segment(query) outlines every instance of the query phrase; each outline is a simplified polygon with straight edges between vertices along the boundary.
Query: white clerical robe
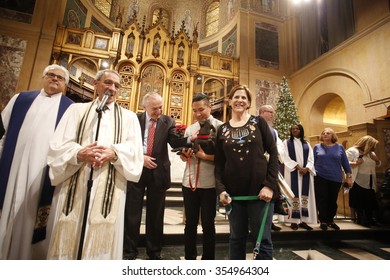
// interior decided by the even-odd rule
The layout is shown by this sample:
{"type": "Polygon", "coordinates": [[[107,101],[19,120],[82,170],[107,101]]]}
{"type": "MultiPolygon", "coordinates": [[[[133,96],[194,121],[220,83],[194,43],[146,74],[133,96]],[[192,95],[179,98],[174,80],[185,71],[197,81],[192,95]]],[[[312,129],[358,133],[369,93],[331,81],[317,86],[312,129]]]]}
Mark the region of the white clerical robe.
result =
{"type": "Polygon", "coordinates": [[[308,209],[309,217],[302,216],[302,176],[298,171],[298,188],[300,205],[301,219],[291,218],[291,206],[289,206],[289,215],[286,217],[285,222],[295,223],[299,223],[303,222],[313,224],[317,224],[317,215],[315,199],[314,182],[314,176],[316,175],[314,165],[314,157],[312,148],[308,142],[309,150],[308,157],[307,161],[306,166],[304,166],[304,159],[303,148],[301,140],[297,138],[294,138],[294,144],[296,157],[296,161],[292,160],[288,152],[287,140],[283,141],[285,150],[284,163],[284,177],[289,186],[291,187],[291,175],[290,173],[294,171],[297,164],[302,167],[308,167],[310,175],[309,185],[308,204],[308,209]]]}
{"type": "MultiPolygon", "coordinates": [[[[106,162],[101,168],[93,169],[93,182],[89,205],[82,259],[122,259],[124,224],[124,215],[127,181],[139,182],[143,167],[143,153],[141,131],[138,119],[135,113],[119,106],[118,107],[122,116],[119,126],[120,138],[118,143],[114,145],[115,131],[115,112],[114,104],[110,103],[109,110],[103,112],[99,130],[98,145],[103,145],[114,149],[119,159],[113,163],[106,162]],[[103,198],[105,194],[108,169],[112,163],[115,169],[115,185],[111,201],[110,214],[103,218],[102,211],[103,198]]],[[[91,166],[77,161],[77,153],[84,147],[95,141],[98,120],[96,110],[98,102],[96,99],[93,103],[79,103],[71,105],[62,118],[53,137],[50,142],[48,161],[52,183],[56,188],[53,200],[54,216],[54,226],[47,259],[76,259],[77,255],[86,197],[87,182],[90,176],[91,166]],[[79,177],[75,192],[72,211],[64,215],[64,208],[68,191],[68,184],[70,177],[79,171],[79,177]],[[82,130],[81,144],[77,144],[77,132],[84,115],[90,109],[85,127],[82,130]]]]}
{"type": "MultiPolygon", "coordinates": [[[[59,105],[61,98],[61,93],[56,94],[49,97],[42,89],[40,94],[35,98],[26,115],[18,136],[17,142],[11,168],[0,221],[0,259],[45,259],[50,235],[50,230],[47,231],[46,239],[33,245],[32,240],[40,196],[45,172],[47,164],[47,152],[49,148],[49,141],[54,132],[59,105]]],[[[15,101],[19,94],[13,96],[5,108],[2,113],[2,117],[5,129],[7,130],[13,108],[15,101]]],[[[2,153],[6,133],[0,141],[0,153],[2,153]]]]}

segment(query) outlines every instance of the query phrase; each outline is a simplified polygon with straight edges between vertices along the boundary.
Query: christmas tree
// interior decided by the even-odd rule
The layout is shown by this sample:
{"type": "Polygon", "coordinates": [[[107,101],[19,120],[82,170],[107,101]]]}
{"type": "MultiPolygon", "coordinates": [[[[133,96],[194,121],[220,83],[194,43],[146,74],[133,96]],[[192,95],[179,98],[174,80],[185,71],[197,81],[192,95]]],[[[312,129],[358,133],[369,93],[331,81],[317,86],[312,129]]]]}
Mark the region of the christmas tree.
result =
{"type": "Polygon", "coordinates": [[[300,123],[298,115],[296,106],[290,91],[286,77],[283,77],[279,90],[279,98],[276,107],[276,115],[275,122],[273,127],[278,131],[279,136],[282,141],[290,137],[290,128],[293,124],[300,123]]]}

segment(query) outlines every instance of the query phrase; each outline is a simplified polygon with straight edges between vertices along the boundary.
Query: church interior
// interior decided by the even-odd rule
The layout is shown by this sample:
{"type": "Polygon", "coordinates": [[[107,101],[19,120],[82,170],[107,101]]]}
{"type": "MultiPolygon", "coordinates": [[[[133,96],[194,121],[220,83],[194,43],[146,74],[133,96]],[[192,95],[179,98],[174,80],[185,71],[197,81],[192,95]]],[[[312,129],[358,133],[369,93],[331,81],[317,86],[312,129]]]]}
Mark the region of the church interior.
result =
{"type": "Polygon", "coordinates": [[[303,1],[291,0],[104,0],[26,0],[24,1],[0,1],[0,56],[3,85],[0,89],[0,107],[1,111],[15,93],[40,87],[42,70],[49,64],[56,63],[64,66],[70,71],[70,80],[66,94],[77,102],[87,102],[95,98],[92,81],[98,69],[109,68],[117,70],[123,79],[117,103],[136,112],[142,111],[141,101],[145,92],[156,91],[163,96],[164,113],[173,117],[177,123],[188,125],[192,123],[191,100],[195,93],[206,92],[212,100],[212,114],[224,122],[230,117],[226,98],[231,88],[238,83],[248,85],[253,95],[251,113],[257,115],[259,106],[271,103],[276,109],[281,87],[281,81],[285,77],[294,100],[300,121],[305,129],[306,138],[313,145],[319,142],[319,135],[324,128],[331,127],[337,132],[340,141],[347,149],[360,137],[368,134],[379,140],[377,152],[382,162],[377,171],[379,183],[390,163],[390,82],[388,78],[390,63],[388,47],[390,43],[390,0],[364,0],[303,1]]]}

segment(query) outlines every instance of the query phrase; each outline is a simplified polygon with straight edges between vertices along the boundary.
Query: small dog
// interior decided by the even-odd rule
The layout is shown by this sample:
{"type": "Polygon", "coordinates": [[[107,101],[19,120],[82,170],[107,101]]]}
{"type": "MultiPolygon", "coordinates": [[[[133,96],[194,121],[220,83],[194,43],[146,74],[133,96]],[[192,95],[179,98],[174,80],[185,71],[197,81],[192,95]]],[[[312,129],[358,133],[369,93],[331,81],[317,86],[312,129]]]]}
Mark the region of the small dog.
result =
{"type": "Polygon", "coordinates": [[[195,154],[199,149],[199,145],[200,145],[202,149],[206,154],[213,155],[215,152],[215,137],[216,131],[215,127],[211,124],[209,120],[204,120],[206,121],[199,122],[200,126],[200,129],[196,139],[193,144],[193,149],[195,154]]]}
{"type": "Polygon", "coordinates": [[[199,122],[200,126],[200,129],[197,136],[197,139],[193,142],[192,147],[183,147],[172,149],[172,152],[177,152],[178,155],[180,155],[183,148],[188,149],[188,148],[192,148],[193,152],[195,153],[199,151],[199,146],[201,147],[203,151],[207,154],[212,155],[215,153],[215,142],[216,128],[211,124],[209,120],[207,120],[199,122]]]}

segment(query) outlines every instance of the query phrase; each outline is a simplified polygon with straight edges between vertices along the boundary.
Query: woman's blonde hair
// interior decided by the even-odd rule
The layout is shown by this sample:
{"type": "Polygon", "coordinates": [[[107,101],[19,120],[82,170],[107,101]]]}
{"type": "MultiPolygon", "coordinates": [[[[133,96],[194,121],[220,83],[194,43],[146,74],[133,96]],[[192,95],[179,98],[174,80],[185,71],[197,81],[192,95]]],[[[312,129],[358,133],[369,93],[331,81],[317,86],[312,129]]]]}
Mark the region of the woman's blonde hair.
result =
{"type": "Polygon", "coordinates": [[[377,140],[371,136],[367,135],[362,137],[354,144],[354,148],[355,147],[360,150],[363,151],[363,154],[367,154],[370,152],[375,150],[377,143],[378,145],[378,140],[377,140]]]}
{"type": "Polygon", "coordinates": [[[331,134],[331,141],[332,143],[336,143],[338,140],[338,138],[334,130],[330,128],[325,128],[321,133],[320,137],[320,141],[323,141],[323,134],[326,130],[327,131],[331,134]]]}

